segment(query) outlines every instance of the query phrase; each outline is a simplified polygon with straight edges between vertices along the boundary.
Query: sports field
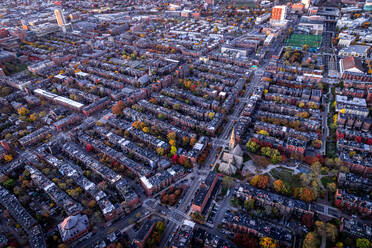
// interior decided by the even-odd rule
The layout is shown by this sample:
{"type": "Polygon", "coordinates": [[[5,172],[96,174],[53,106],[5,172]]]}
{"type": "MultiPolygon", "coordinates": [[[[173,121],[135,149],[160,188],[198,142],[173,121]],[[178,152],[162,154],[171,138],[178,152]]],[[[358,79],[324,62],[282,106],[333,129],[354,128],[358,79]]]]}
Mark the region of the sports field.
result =
{"type": "Polygon", "coordinates": [[[306,44],[310,47],[308,48],[314,48],[318,49],[320,47],[322,39],[322,36],[320,35],[299,34],[298,34],[292,34],[288,40],[286,41],[286,45],[288,46],[297,47],[301,47],[306,44]]]}

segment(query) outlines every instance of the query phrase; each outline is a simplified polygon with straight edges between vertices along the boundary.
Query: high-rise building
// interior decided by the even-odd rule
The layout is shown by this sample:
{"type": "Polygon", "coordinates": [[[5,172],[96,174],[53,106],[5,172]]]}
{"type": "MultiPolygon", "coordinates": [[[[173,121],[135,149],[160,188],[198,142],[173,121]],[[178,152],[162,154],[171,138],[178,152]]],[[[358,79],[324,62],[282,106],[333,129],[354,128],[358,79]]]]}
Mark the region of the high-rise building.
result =
{"type": "Polygon", "coordinates": [[[301,3],[305,5],[305,9],[308,9],[310,5],[311,0],[302,0],[301,3]]]}
{"type": "Polygon", "coordinates": [[[283,6],[285,5],[281,6],[275,6],[272,8],[272,12],[271,19],[273,21],[281,21],[285,20],[287,12],[287,6],[283,6]]]}
{"type": "Polygon", "coordinates": [[[58,9],[55,9],[54,12],[57,20],[58,26],[62,27],[62,26],[66,24],[65,18],[62,10],[58,9]]]}

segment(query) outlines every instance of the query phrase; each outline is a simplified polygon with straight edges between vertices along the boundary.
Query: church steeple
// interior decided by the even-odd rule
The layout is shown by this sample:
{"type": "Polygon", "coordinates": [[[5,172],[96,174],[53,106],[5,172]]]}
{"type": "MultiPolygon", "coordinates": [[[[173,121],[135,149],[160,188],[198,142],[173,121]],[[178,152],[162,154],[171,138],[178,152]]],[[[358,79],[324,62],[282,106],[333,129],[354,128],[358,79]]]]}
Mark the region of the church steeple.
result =
{"type": "Polygon", "coordinates": [[[235,148],[236,144],[235,131],[235,127],[233,127],[231,134],[229,145],[229,149],[232,150],[235,148]]]}

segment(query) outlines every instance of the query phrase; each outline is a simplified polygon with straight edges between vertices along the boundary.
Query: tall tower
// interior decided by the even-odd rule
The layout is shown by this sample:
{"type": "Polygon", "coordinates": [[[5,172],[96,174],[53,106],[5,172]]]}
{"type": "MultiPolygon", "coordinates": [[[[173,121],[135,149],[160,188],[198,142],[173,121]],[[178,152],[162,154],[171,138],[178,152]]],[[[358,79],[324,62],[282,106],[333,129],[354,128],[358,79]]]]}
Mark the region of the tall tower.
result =
{"type": "Polygon", "coordinates": [[[65,18],[62,10],[58,9],[55,9],[54,12],[57,20],[58,26],[62,27],[63,26],[66,24],[65,18]]]}
{"type": "Polygon", "coordinates": [[[235,127],[233,127],[231,134],[230,140],[229,143],[229,149],[232,150],[235,148],[236,144],[235,129],[235,127]]]}

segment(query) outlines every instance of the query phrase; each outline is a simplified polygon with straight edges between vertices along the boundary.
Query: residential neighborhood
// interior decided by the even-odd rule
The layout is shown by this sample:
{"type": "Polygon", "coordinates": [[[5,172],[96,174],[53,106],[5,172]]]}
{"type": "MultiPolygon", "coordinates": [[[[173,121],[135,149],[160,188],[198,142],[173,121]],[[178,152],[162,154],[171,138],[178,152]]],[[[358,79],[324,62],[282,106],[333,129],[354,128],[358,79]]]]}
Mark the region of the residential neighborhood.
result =
{"type": "Polygon", "coordinates": [[[2,0],[0,4],[0,247],[15,248],[21,247],[94,248],[114,247],[153,248],[217,247],[242,248],[372,248],[372,0],[200,0],[120,0],[2,0]]]}

